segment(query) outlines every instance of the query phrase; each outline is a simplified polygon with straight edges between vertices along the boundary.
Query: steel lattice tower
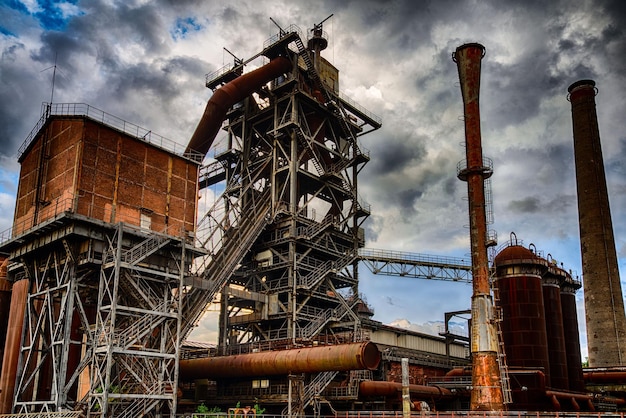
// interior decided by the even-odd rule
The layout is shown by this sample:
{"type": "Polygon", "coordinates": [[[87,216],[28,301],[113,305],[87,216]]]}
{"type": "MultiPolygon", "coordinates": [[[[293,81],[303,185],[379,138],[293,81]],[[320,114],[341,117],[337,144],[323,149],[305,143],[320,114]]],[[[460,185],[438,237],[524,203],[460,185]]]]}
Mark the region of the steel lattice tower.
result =
{"type": "MultiPolygon", "coordinates": [[[[228,244],[233,233],[239,234],[241,251],[238,266],[229,276],[221,292],[218,354],[225,355],[281,348],[309,346],[320,343],[358,342],[362,337],[359,318],[354,309],[359,300],[357,264],[358,250],[364,243],[362,224],[369,214],[368,207],[358,200],[358,174],[370,158],[358,145],[358,137],[382,126],[379,119],[340,94],[338,88],[338,71],[319,54],[327,43],[320,25],[316,25],[305,47],[301,31],[293,25],[268,40],[261,54],[273,62],[288,57],[290,64],[286,73],[254,87],[253,94],[230,107],[226,115],[226,149],[216,155],[216,161],[205,168],[200,178],[201,188],[225,180],[225,191],[212,210],[199,222],[198,237],[206,236],[200,244],[211,251],[212,243],[228,244]]],[[[215,90],[214,96],[242,74],[243,60],[236,60],[232,67],[207,76],[207,87],[215,90]]],[[[304,393],[290,413],[295,413],[308,405],[307,388],[295,376],[292,384],[304,393]]],[[[238,385],[250,386],[250,382],[240,382],[221,389],[222,400],[235,393],[238,385]]],[[[322,390],[337,372],[317,377],[322,390]]]]}

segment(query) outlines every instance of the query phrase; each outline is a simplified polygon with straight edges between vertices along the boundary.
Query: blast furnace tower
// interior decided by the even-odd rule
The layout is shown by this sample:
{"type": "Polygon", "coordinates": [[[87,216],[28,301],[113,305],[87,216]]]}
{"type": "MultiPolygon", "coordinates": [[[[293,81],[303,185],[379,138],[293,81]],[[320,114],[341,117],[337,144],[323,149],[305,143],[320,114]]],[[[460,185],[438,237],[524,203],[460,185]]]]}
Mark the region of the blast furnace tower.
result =
{"type": "MultiPolygon", "coordinates": [[[[359,145],[358,137],[382,126],[380,119],[339,93],[339,71],[320,55],[329,42],[319,23],[307,35],[294,25],[280,31],[266,42],[262,51],[247,61],[239,60],[207,77],[206,86],[214,90],[188,148],[207,152],[221,128],[224,147],[219,149],[213,162],[200,173],[200,188],[224,181],[225,190],[214,206],[199,222],[197,234],[200,243],[211,255],[197,268],[199,281],[215,294],[221,288],[218,355],[224,356],[273,350],[357,342],[363,340],[357,308],[359,301],[357,264],[358,250],[364,243],[362,224],[369,214],[368,207],[358,199],[358,174],[370,158],[359,145]],[[225,245],[233,245],[233,250],[224,254],[230,266],[222,277],[217,271],[209,274],[210,266],[225,245]],[[254,71],[243,71],[260,57],[264,59],[254,71]]],[[[245,393],[254,401],[254,388],[279,395],[274,399],[289,406],[283,412],[289,415],[300,414],[337,374],[337,370],[314,374],[311,381],[303,381],[303,375],[293,374],[266,380],[251,376],[234,379],[216,378],[219,400],[235,405],[245,393]],[[289,387],[289,394],[279,389],[289,387]]]]}

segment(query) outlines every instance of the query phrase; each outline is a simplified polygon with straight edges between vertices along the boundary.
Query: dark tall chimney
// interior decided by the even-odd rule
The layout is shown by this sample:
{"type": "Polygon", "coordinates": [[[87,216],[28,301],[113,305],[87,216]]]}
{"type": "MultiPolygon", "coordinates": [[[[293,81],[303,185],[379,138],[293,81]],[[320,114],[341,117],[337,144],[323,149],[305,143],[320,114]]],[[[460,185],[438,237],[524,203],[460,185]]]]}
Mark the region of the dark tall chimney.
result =
{"type": "Polygon", "coordinates": [[[622,366],[626,364],[626,319],[620,281],[601,146],[596,111],[595,96],[597,92],[594,80],[579,80],[568,88],[572,112],[580,236],[589,359],[589,367],[622,366]]]}

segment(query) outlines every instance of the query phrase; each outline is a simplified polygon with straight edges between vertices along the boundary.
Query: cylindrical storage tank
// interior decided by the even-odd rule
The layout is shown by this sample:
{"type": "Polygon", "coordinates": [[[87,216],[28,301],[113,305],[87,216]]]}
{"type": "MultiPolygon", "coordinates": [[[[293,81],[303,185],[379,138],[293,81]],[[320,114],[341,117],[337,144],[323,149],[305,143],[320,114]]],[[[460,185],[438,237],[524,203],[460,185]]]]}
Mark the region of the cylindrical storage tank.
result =
{"type": "Polygon", "coordinates": [[[560,287],[565,278],[563,270],[549,263],[548,268],[542,278],[543,296],[549,359],[550,369],[550,380],[552,388],[568,390],[569,386],[567,359],[563,322],[560,287]]]}
{"type": "Polygon", "coordinates": [[[373,370],[377,368],[380,361],[380,353],[376,345],[370,342],[313,347],[246,354],[230,356],[193,359],[180,361],[180,379],[187,381],[206,378],[213,379],[224,379],[242,377],[250,377],[276,375],[285,375],[293,373],[314,373],[326,371],[337,371],[360,370],[366,369],[373,370]]]}
{"type": "Polygon", "coordinates": [[[581,283],[573,278],[569,273],[565,273],[566,277],[565,281],[561,284],[561,304],[563,320],[563,326],[566,349],[569,384],[570,391],[585,392],[582,364],[580,342],[579,327],[577,315],[576,292],[581,287],[581,283]]]}
{"type": "Polygon", "coordinates": [[[0,414],[7,414],[12,412],[14,391],[15,387],[22,335],[23,325],[30,283],[28,279],[23,279],[18,281],[13,284],[8,326],[2,367],[2,371],[0,377],[0,414]]]}
{"type": "Polygon", "coordinates": [[[503,318],[501,326],[508,367],[517,368],[539,369],[543,371],[548,385],[550,368],[547,341],[546,327],[541,278],[546,269],[546,262],[528,249],[520,245],[510,245],[501,251],[495,258],[494,262],[496,270],[495,285],[503,318]]]}

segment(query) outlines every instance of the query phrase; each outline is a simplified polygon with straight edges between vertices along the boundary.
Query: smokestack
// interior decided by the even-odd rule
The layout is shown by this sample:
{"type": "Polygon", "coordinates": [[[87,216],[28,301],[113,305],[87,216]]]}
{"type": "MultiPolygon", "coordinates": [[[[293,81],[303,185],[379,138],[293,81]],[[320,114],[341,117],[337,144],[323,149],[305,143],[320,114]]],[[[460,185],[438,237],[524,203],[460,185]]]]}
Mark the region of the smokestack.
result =
{"type": "Polygon", "coordinates": [[[624,366],[626,362],[626,319],[617,260],[599,132],[596,111],[595,96],[597,92],[594,80],[579,80],[568,87],[572,111],[579,221],[588,349],[590,367],[624,366]]]}
{"type": "Polygon", "coordinates": [[[494,324],[492,298],[490,292],[487,247],[487,229],[484,182],[492,173],[491,167],[485,165],[483,160],[480,129],[479,96],[481,63],[485,50],[481,44],[471,43],[458,47],[453,55],[453,59],[457,64],[464,106],[464,113],[466,145],[466,166],[459,170],[458,178],[468,183],[471,253],[473,282],[471,340],[472,364],[472,388],[470,402],[470,410],[500,411],[504,409],[504,403],[498,359],[498,346],[496,330],[494,324]]]}

